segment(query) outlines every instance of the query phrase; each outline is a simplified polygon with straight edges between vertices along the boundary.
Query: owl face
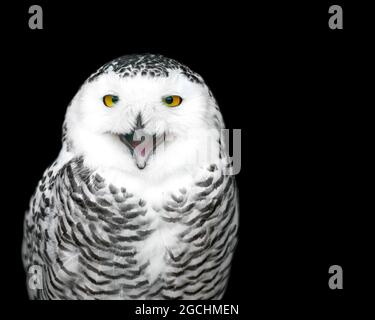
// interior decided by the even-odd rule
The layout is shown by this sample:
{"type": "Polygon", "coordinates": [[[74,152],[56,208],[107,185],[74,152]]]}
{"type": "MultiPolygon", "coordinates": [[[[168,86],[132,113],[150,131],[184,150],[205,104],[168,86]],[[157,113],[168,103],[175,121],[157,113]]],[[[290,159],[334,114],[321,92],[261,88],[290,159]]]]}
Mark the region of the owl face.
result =
{"type": "Polygon", "coordinates": [[[74,152],[84,156],[92,166],[108,166],[123,170],[143,171],[152,170],[167,166],[174,168],[184,165],[186,157],[195,153],[206,147],[202,140],[203,136],[217,139],[215,123],[212,116],[217,110],[215,102],[203,80],[193,81],[182,68],[169,69],[160,67],[165,73],[155,75],[154,66],[150,64],[143,69],[137,68],[138,72],[134,72],[127,76],[112,67],[99,73],[85,83],[75,97],[68,109],[66,120],[67,126],[67,134],[74,152]]]}

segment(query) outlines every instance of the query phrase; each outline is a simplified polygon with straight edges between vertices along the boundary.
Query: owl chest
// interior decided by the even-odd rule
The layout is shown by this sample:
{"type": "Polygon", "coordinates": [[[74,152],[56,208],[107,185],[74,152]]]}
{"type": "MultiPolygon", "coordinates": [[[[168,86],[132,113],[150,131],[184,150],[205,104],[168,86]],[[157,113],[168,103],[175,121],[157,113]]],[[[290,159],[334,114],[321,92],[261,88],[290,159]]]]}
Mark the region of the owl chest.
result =
{"type": "MultiPolygon", "coordinates": [[[[58,216],[56,231],[58,256],[75,255],[80,258],[68,266],[73,272],[82,273],[78,270],[85,270],[93,266],[114,272],[113,261],[117,274],[123,272],[133,274],[138,274],[137,279],[151,284],[158,279],[163,278],[170,265],[171,256],[178,256],[189,250],[189,244],[183,238],[189,228],[183,221],[194,215],[193,207],[187,202],[175,197],[175,201],[167,200],[155,202],[149,199],[147,201],[123,190],[118,192],[112,188],[112,193],[96,194],[96,198],[86,195],[75,196],[64,200],[63,211],[58,216]]],[[[104,281],[106,277],[105,273],[98,272],[96,275],[104,281]]]]}
{"type": "Polygon", "coordinates": [[[86,185],[82,184],[80,189],[71,188],[80,192],[60,192],[56,200],[60,203],[60,214],[57,215],[55,233],[57,240],[51,251],[52,258],[56,258],[60,280],[67,283],[80,284],[73,292],[81,295],[85,288],[86,292],[107,290],[121,296],[130,298],[140,295],[144,292],[156,292],[167,283],[174,287],[184,286],[189,281],[180,276],[192,273],[201,274],[201,270],[207,263],[210,252],[210,245],[220,229],[218,224],[221,219],[218,215],[223,199],[220,200],[215,192],[216,188],[207,189],[198,185],[195,189],[180,187],[173,188],[173,192],[163,193],[150,192],[146,190],[142,193],[112,185],[97,178],[95,183],[86,185]],[[201,194],[204,188],[205,194],[201,194]]]}

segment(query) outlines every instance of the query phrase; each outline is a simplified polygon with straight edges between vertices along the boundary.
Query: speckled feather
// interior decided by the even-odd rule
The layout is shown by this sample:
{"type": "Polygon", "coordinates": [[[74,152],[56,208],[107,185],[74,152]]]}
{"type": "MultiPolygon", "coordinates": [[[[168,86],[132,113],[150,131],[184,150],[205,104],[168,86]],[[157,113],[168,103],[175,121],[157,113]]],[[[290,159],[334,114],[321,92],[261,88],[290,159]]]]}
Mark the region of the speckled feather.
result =
{"type": "Polygon", "coordinates": [[[168,77],[171,70],[180,70],[190,81],[198,83],[203,83],[203,79],[198,74],[194,72],[186,66],[173,59],[157,54],[134,54],[120,57],[109,62],[104,65],[95,73],[89,77],[87,81],[90,82],[96,79],[100,75],[104,73],[111,72],[118,74],[122,77],[133,77],[139,74],[143,76],[156,77],[168,77]]]}

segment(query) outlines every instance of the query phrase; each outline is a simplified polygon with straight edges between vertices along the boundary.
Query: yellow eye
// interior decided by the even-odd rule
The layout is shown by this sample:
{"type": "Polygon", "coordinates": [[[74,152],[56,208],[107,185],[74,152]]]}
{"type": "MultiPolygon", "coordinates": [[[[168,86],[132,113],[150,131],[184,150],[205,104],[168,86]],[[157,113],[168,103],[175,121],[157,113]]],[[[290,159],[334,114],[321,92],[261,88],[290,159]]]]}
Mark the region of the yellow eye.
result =
{"type": "Polygon", "coordinates": [[[179,106],[182,102],[183,100],[180,96],[174,95],[173,96],[169,96],[165,97],[162,99],[164,104],[169,107],[175,107],[179,106]]]}
{"type": "Polygon", "coordinates": [[[105,106],[110,107],[111,107],[119,101],[119,97],[114,95],[105,95],[103,98],[103,102],[105,106]]]}

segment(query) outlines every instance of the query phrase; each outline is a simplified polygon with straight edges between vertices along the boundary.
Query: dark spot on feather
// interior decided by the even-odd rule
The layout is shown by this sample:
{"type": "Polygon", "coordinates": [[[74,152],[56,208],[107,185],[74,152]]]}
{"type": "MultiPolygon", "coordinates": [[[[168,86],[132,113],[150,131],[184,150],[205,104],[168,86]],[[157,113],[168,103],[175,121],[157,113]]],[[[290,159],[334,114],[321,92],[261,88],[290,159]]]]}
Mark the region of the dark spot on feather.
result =
{"type": "Polygon", "coordinates": [[[100,198],[96,198],[97,203],[102,206],[106,207],[111,206],[111,203],[105,199],[100,198]]]}
{"type": "Polygon", "coordinates": [[[119,191],[117,187],[116,187],[112,184],[110,184],[109,187],[110,192],[113,194],[119,193],[117,192],[119,191]]]}
{"type": "Polygon", "coordinates": [[[196,185],[202,187],[209,187],[207,186],[211,185],[212,181],[213,181],[213,177],[210,177],[205,180],[206,181],[197,182],[196,185]]]}

